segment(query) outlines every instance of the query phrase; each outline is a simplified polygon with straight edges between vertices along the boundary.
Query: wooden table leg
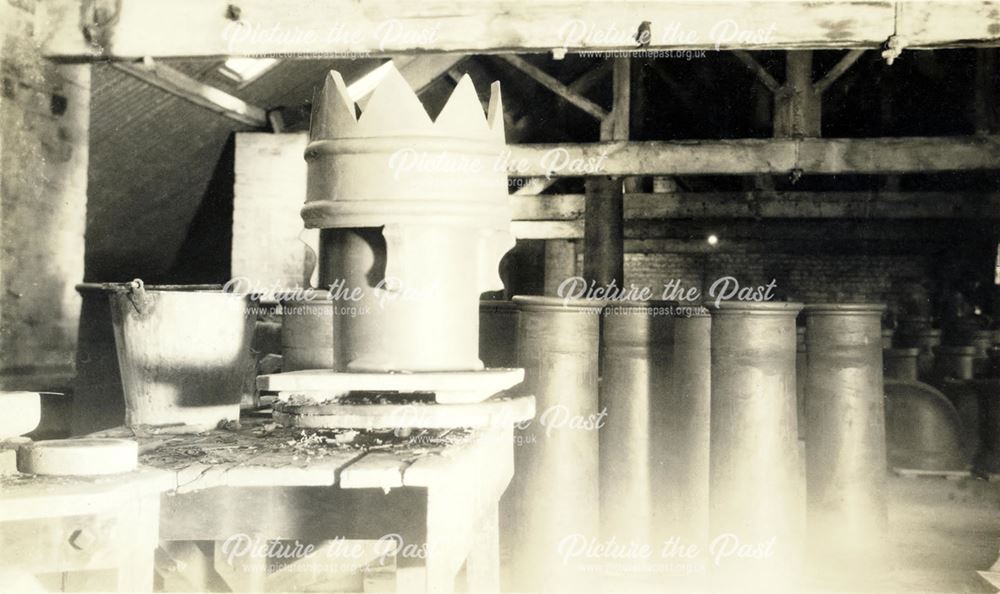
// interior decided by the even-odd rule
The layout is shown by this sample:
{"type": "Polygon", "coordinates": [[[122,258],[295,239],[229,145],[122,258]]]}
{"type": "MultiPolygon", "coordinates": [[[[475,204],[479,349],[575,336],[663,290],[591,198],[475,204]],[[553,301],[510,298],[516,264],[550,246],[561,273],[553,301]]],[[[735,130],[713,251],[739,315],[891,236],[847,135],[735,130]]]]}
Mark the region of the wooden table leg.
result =
{"type": "Polygon", "coordinates": [[[123,510],[118,517],[119,524],[117,528],[123,536],[121,555],[118,570],[118,591],[141,593],[153,591],[155,567],[154,563],[156,546],[158,547],[160,494],[156,493],[143,496],[123,510]]]}
{"type": "Polygon", "coordinates": [[[480,593],[495,593],[500,591],[499,581],[499,544],[498,505],[494,504],[483,519],[474,543],[466,561],[466,577],[469,591],[480,593]]]}

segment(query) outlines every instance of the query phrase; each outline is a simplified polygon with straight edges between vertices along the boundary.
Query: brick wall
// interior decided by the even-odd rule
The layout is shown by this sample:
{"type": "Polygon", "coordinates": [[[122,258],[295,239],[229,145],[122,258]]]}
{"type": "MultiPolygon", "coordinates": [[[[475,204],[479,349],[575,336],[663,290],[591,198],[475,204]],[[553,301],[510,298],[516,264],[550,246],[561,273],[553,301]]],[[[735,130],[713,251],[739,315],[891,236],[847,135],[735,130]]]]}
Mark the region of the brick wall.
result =
{"type": "Polygon", "coordinates": [[[733,276],[743,285],[767,284],[773,277],[776,281],[776,296],[809,303],[828,301],[865,301],[886,302],[892,300],[894,286],[913,278],[927,280],[933,277],[935,258],[926,254],[903,255],[854,254],[728,253],[706,254],[674,254],[630,253],[625,256],[625,282],[643,286],[660,287],[667,279],[679,279],[686,286],[699,287],[704,294],[715,280],[724,276],[733,276]]]}
{"type": "Polygon", "coordinates": [[[40,57],[34,41],[33,16],[34,0],[0,0],[0,137],[0,327],[0,388],[50,388],[63,386],[72,373],[80,303],[73,286],[82,280],[86,207],[90,81],[90,66],[56,65],[40,57]]]}
{"type": "Polygon", "coordinates": [[[238,133],[236,137],[235,178],[231,272],[233,277],[244,277],[256,283],[272,287],[276,282],[282,286],[302,286],[307,269],[312,271],[314,260],[312,250],[318,249],[318,234],[316,230],[305,230],[300,214],[306,195],[306,165],[304,153],[308,139],[306,134],[238,133]]]}

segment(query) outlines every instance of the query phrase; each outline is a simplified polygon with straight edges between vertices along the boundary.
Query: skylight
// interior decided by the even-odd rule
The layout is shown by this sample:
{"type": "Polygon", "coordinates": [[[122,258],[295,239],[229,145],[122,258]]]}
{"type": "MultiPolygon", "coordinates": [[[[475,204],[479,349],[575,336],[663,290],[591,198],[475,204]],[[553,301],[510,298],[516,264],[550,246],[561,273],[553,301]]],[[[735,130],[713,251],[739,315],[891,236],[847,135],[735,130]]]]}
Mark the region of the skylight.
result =
{"type": "Polygon", "coordinates": [[[276,65],[279,60],[270,58],[228,58],[219,69],[219,72],[225,76],[241,84],[247,83],[257,78],[276,65]]]}

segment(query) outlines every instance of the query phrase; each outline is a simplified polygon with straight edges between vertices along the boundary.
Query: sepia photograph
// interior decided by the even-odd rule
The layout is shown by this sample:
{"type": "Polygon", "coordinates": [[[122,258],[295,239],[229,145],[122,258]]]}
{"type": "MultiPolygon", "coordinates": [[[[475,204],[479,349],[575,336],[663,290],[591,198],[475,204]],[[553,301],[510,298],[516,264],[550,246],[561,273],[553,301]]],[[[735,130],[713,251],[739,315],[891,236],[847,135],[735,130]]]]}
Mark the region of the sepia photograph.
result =
{"type": "Polygon", "coordinates": [[[569,594],[992,593],[1000,591],[1000,0],[0,0],[0,592],[569,594]]]}

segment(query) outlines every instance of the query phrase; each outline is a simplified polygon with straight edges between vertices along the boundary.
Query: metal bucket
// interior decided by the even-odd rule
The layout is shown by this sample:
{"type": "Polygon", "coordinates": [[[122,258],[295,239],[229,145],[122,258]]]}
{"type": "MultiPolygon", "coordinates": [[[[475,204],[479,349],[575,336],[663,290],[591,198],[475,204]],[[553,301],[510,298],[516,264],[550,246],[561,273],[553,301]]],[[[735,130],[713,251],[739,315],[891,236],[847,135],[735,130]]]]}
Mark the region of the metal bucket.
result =
{"type": "Polygon", "coordinates": [[[218,291],[190,290],[182,286],[144,288],[140,280],[111,286],[110,305],[125,399],[125,416],[127,425],[177,425],[179,430],[199,431],[214,427],[222,420],[239,419],[240,402],[246,375],[254,373],[254,361],[250,349],[255,321],[248,308],[249,296],[218,291]]]}
{"type": "Polygon", "coordinates": [[[281,299],[282,313],[281,338],[282,370],[286,372],[307,369],[333,369],[335,364],[334,357],[333,324],[334,304],[328,291],[310,289],[296,290],[294,295],[281,299]]]}
{"type": "MultiPolygon", "coordinates": [[[[71,435],[82,435],[122,425],[125,421],[125,403],[109,300],[109,296],[117,285],[108,283],[80,283],[75,288],[82,298],[76,359],[76,376],[74,384],[71,425],[71,435]]],[[[188,285],[186,290],[222,290],[222,285],[188,285]]]]}

